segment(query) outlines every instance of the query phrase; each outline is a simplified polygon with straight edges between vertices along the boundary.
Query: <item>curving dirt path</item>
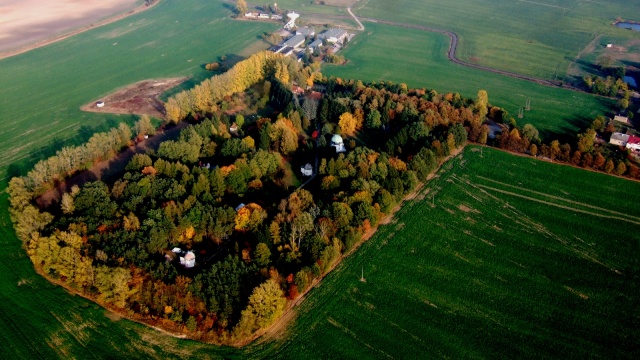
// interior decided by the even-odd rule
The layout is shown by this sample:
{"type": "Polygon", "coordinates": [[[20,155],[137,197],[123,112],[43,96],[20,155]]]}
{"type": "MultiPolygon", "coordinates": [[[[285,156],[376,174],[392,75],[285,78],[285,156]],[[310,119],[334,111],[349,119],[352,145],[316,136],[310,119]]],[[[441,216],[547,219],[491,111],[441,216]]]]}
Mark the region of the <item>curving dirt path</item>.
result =
{"type": "Polygon", "coordinates": [[[450,38],[450,42],[447,56],[450,61],[456,64],[467,67],[490,72],[518,79],[533,82],[542,85],[552,87],[561,88],[578,92],[591,94],[583,89],[559,82],[555,82],[547,80],[489,67],[464,61],[456,57],[458,42],[458,36],[455,32],[427,26],[391,21],[381,19],[361,17],[359,19],[351,10],[351,8],[346,8],[350,16],[344,15],[334,15],[311,13],[304,13],[305,15],[314,16],[322,16],[326,18],[344,19],[350,17],[358,23],[361,31],[365,29],[362,21],[382,24],[413,29],[438,33],[446,35],[450,38]]]}

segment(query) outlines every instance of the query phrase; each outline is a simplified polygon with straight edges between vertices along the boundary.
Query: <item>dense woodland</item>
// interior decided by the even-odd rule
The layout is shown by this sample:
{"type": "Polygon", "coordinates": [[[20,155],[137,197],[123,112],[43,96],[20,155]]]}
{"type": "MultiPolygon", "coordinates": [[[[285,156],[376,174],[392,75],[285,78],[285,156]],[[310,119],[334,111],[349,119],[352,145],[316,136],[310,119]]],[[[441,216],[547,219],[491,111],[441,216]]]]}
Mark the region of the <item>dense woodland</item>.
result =
{"type": "MultiPolygon", "coordinates": [[[[121,178],[110,184],[94,181],[63,195],[59,203],[43,209],[36,206],[36,198],[55,183],[130,145],[131,137],[152,134],[149,118],[142,118],[133,130],[126,125],[97,136],[81,147],[63,149],[55,156],[38,164],[28,175],[12,179],[9,187],[12,221],[38,271],[132,318],[207,341],[234,344],[275,322],[290,302],[322,276],[409,193],[468,139],[483,144],[491,141],[485,117],[508,123],[506,111],[490,105],[486,92],[480,91],[476,100],[388,83],[367,84],[326,77],[288,58],[264,52],[239,63],[230,70],[168,100],[166,110],[168,122],[189,121],[177,140],[163,142],[157,151],[133,156],[121,178]],[[195,253],[195,267],[181,265],[174,248],[195,253]],[[298,96],[292,92],[292,82],[322,91],[298,96]],[[337,133],[344,141],[346,152],[338,153],[331,143],[337,133]],[[313,168],[313,177],[303,177],[299,169],[309,162],[313,168]]],[[[494,141],[496,145],[518,151],[540,152],[548,157],[571,160],[575,153],[556,143],[542,145],[533,126],[518,128],[513,120],[494,141]]],[[[593,148],[590,129],[579,138],[580,162],[593,148]]]]}

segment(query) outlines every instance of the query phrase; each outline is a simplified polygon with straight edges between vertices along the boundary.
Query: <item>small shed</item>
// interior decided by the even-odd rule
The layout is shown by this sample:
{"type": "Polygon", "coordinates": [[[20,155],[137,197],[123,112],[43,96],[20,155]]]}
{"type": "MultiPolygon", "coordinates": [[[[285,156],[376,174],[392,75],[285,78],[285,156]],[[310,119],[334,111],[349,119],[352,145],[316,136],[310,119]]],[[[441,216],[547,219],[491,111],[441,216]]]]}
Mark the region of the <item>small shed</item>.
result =
{"type": "Polygon", "coordinates": [[[96,103],[96,107],[100,108],[104,107],[105,104],[104,101],[97,101],[96,103]]]}
{"type": "Polygon", "coordinates": [[[301,167],[301,172],[303,176],[312,176],[313,174],[313,168],[311,164],[309,163],[308,162],[305,166],[301,167]]]}

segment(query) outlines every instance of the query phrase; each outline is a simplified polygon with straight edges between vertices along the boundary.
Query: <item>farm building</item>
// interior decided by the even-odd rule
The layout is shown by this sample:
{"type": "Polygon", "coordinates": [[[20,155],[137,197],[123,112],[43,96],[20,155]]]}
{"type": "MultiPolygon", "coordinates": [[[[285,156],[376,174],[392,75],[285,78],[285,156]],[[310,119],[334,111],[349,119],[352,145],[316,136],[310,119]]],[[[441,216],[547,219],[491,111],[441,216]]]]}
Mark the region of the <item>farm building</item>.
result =
{"type": "Polygon", "coordinates": [[[316,39],[318,40],[315,40],[308,45],[308,48],[312,50],[312,51],[316,48],[322,45],[323,41],[320,39],[316,39]]]}
{"type": "Polygon", "coordinates": [[[348,36],[348,34],[346,30],[334,28],[331,28],[320,34],[318,36],[319,39],[325,39],[329,42],[332,43],[343,42],[348,36]]]}
{"type": "Polygon", "coordinates": [[[294,35],[294,36],[283,42],[281,45],[286,47],[290,47],[294,48],[299,46],[305,42],[306,37],[302,35],[294,35]]]}
{"type": "Polygon", "coordinates": [[[257,18],[258,16],[258,14],[250,12],[244,14],[244,17],[249,18],[257,18]]]}
{"type": "Polygon", "coordinates": [[[336,153],[346,152],[346,149],[341,136],[337,134],[335,134],[331,139],[331,146],[335,148],[336,153]]]}
{"type": "Polygon", "coordinates": [[[191,268],[195,266],[195,255],[192,251],[188,251],[185,255],[180,257],[180,264],[185,266],[187,268],[191,268]]]}
{"type": "Polygon", "coordinates": [[[305,166],[301,167],[301,172],[303,176],[312,176],[313,174],[313,169],[311,164],[309,163],[308,162],[305,166]]]}
{"type": "Polygon", "coordinates": [[[271,14],[271,19],[274,20],[281,20],[283,19],[282,15],[274,14],[272,16],[271,14]]]}
{"type": "Polygon", "coordinates": [[[315,31],[313,28],[305,27],[307,26],[300,28],[299,27],[296,31],[296,35],[302,35],[306,37],[310,37],[315,35],[315,31]]]}
{"type": "Polygon", "coordinates": [[[612,144],[622,146],[626,146],[628,141],[630,137],[630,135],[615,132],[611,135],[610,142],[612,144]]]}
{"type": "Polygon", "coordinates": [[[628,140],[627,145],[626,143],[626,148],[630,149],[634,151],[639,151],[640,149],[640,137],[631,135],[628,140]]]}
{"type": "Polygon", "coordinates": [[[266,13],[260,13],[258,16],[258,18],[263,19],[270,19],[270,15],[266,13]]]}
{"type": "Polygon", "coordinates": [[[628,117],[617,115],[615,116],[614,116],[613,120],[616,121],[629,125],[630,125],[630,123],[628,117]]]}

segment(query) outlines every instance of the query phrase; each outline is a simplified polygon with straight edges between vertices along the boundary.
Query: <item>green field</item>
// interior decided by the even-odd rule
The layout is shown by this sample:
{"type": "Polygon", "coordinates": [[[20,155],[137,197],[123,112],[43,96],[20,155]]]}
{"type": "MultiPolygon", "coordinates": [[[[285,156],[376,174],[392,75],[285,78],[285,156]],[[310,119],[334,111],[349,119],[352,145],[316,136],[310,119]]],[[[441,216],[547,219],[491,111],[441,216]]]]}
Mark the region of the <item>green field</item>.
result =
{"type": "Polygon", "coordinates": [[[445,164],[435,179],[426,184],[416,199],[405,204],[391,224],[382,226],[376,235],[348,258],[296,307],[296,316],[285,331],[267,341],[261,340],[243,349],[220,348],[172,338],[128,321],[108,319],[106,311],[90,302],[69,294],[36,275],[9,228],[6,210],[2,209],[2,238],[6,255],[2,265],[2,299],[0,333],[9,345],[0,348],[4,358],[14,354],[29,358],[75,357],[80,358],[174,358],[192,356],[207,358],[433,358],[438,357],[461,358],[638,358],[640,345],[637,335],[640,313],[637,303],[640,292],[639,234],[640,216],[635,206],[640,200],[640,185],[636,182],[509,154],[488,148],[468,147],[462,155],[445,164]],[[366,282],[360,282],[362,268],[366,282]]]}
{"type": "Polygon", "coordinates": [[[428,26],[456,32],[460,37],[458,57],[463,60],[541,78],[562,80],[569,64],[577,54],[598,35],[608,35],[618,43],[627,39],[638,39],[638,33],[613,27],[611,23],[618,17],[639,21],[640,3],[636,1],[606,1],[544,0],[540,1],[462,0],[441,1],[433,0],[365,0],[354,6],[356,15],[428,26]]]}
{"type": "Polygon", "coordinates": [[[255,43],[262,32],[276,28],[276,24],[261,22],[235,21],[228,18],[231,13],[220,1],[190,0],[186,1],[163,1],[152,9],[109,25],[81,34],[60,42],[0,61],[0,83],[5,84],[0,89],[0,140],[0,182],[5,183],[8,177],[29,170],[36,160],[49,156],[63,145],[85,141],[93,132],[113,127],[120,121],[133,121],[133,116],[86,113],[79,110],[81,106],[126,85],[148,78],[191,76],[198,82],[208,75],[202,64],[213,61],[222,55],[237,55],[248,46],[255,43]]]}
{"type": "Polygon", "coordinates": [[[366,22],[364,33],[355,38],[341,54],[350,62],[346,65],[338,66],[324,66],[323,75],[372,81],[383,81],[404,82],[413,87],[424,87],[441,92],[458,92],[465,97],[475,98],[479,89],[487,90],[490,102],[495,105],[505,108],[512,116],[516,117],[519,107],[524,106],[528,96],[531,100],[532,110],[525,113],[523,119],[516,119],[519,124],[531,123],[538,128],[545,139],[557,137],[551,133],[566,135],[574,135],[586,127],[597,115],[607,113],[612,103],[604,98],[578,92],[544,86],[534,83],[467,67],[455,64],[449,61],[446,55],[449,44],[449,38],[442,34],[366,22]]]}
{"type": "MultiPolygon", "coordinates": [[[[0,264],[0,336],[5,340],[0,351],[1,358],[47,359],[52,358],[298,358],[358,357],[367,358],[502,357],[637,358],[639,318],[639,215],[640,187],[636,182],[511,155],[485,148],[482,156],[468,148],[461,159],[454,160],[424,189],[436,194],[408,203],[391,223],[344,262],[296,308],[297,316],[281,336],[237,350],[175,339],[141,325],[114,318],[92,302],[70,294],[37,275],[13,231],[8,217],[6,195],[0,195],[0,240],[5,254],[0,264]],[[361,268],[367,281],[359,282],[361,268]]],[[[81,142],[94,132],[134,117],[81,113],[78,107],[118,88],[145,78],[193,76],[195,82],[207,75],[201,65],[223,54],[237,54],[256,41],[261,32],[276,27],[270,23],[229,21],[229,9],[219,2],[201,0],[165,1],[145,13],[0,62],[0,152],[0,188],[4,188],[8,176],[28,170],[36,160],[67,144],[81,142]]],[[[374,80],[384,79],[475,96],[478,88],[488,89],[490,100],[514,113],[526,95],[532,98],[533,109],[519,123],[531,122],[542,129],[572,133],[609,105],[596,98],[534,85],[452,65],[444,57],[449,40],[441,35],[415,32],[405,36],[398,28],[366,23],[368,35],[360,35],[344,53],[352,62],[346,67],[324,68],[323,73],[374,80]],[[374,54],[377,48],[388,54],[404,54],[403,61],[385,59],[374,54]]],[[[363,16],[375,2],[370,0],[362,10],[363,16]]]]}

